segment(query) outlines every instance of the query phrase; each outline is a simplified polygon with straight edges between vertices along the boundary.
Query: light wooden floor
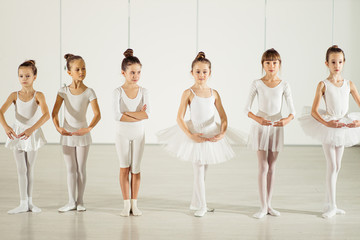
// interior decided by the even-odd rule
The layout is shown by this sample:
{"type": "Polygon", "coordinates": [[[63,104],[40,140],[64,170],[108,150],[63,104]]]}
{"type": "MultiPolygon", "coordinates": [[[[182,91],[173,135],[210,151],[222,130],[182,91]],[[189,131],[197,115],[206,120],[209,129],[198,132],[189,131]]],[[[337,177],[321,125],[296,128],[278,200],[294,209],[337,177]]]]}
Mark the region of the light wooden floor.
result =
{"type": "Polygon", "coordinates": [[[235,148],[238,157],[226,163],[209,167],[206,183],[208,205],[217,210],[201,218],[195,218],[188,209],[192,191],[192,167],[190,163],[180,161],[168,156],[158,145],[146,145],[142,167],[142,181],[139,199],[139,206],[144,216],[124,218],[119,215],[122,205],[122,199],[118,179],[118,164],[114,145],[91,145],[87,169],[88,178],[85,199],[87,211],[82,213],[72,212],[60,214],[56,210],[67,202],[66,175],[60,145],[47,145],[39,151],[35,174],[34,201],[44,211],[38,214],[28,213],[8,215],[7,211],[17,206],[19,197],[17,181],[16,167],[11,152],[0,144],[0,185],[1,189],[0,212],[0,239],[27,239],[31,240],[52,239],[193,239],[256,239],[260,240],[297,239],[337,239],[360,239],[360,147],[345,149],[342,168],[338,182],[338,206],[346,210],[348,214],[327,220],[320,217],[324,196],[325,162],[321,147],[286,147],[279,157],[273,201],[273,206],[282,212],[282,217],[267,216],[259,221],[251,216],[258,210],[257,175],[257,162],[255,153],[243,148],[235,148]]]}

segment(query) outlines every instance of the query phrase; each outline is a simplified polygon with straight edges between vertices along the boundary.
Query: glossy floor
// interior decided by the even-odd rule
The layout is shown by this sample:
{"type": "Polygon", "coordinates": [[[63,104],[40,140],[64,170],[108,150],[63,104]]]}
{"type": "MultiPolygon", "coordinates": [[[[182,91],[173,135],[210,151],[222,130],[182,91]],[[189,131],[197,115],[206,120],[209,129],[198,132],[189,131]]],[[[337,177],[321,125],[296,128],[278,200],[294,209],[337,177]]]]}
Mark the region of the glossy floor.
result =
{"type": "Polygon", "coordinates": [[[296,239],[360,239],[360,147],[346,149],[338,182],[338,206],[347,211],[347,215],[337,216],[328,220],[321,218],[324,196],[325,162],[321,147],[288,147],[280,154],[277,167],[273,206],[281,212],[281,217],[265,216],[261,221],[251,217],[258,209],[259,204],[257,189],[257,162],[255,153],[243,148],[235,148],[238,157],[226,163],[209,167],[206,183],[208,205],[216,209],[214,213],[208,213],[202,218],[196,218],[188,208],[192,192],[192,167],[190,163],[179,161],[169,156],[157,145],[146,145],[142,167],[142,180],[138,204],[143,213],[141,217],[121,217],[122,199],[118,181],[118,164],[114,145],[91,145],[87,168],[87,185],[85,196],[86,212],[57,213],[57,209],[67,202],[66,174],[60,146],[56,145],[47,145],[40,150],[35,168],[34,203],[42,208],[42,213],[34,214],[30,212],[8,216],[6,212],[18,205],[19,194],[18,190],[16,168],[11,152],[0,144],[0,195],[0,239],[28,239],[32,240],[51,239],[205,239],[257,239],[261,240],[296,239]]]}

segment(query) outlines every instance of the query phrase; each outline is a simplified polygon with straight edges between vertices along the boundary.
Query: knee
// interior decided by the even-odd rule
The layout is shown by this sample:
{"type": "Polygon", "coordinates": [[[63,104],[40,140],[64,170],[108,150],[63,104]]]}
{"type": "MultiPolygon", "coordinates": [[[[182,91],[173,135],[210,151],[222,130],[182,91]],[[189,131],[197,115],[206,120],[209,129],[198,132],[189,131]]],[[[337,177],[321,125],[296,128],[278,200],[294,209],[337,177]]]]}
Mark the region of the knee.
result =
{"type": "Polygon", "coordinates": [[[264,175],[268,174],[269,170],[269,166],[266,164],[262,164],[264,165],[260,165],[259,168],[259,174],[264,175]]]}
{"type": "Polygon", "coordinates": [[[18,166],[17,169],[18,175],[22,176],[26,176],[27,174],[27,169],[26,165],[21,165],[23,166],[18,166]]]}

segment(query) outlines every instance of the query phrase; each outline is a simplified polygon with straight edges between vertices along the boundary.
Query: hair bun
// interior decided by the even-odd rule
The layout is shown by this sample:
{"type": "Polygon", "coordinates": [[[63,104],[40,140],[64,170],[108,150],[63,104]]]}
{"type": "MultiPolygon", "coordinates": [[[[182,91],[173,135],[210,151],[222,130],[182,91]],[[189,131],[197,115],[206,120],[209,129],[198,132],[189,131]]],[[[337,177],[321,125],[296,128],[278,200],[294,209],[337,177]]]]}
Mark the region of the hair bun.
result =
{"type": "Polygon", "coordinates": [[[338,45],[332,45],[331,49],[332,48],[339,48],[338,45]]]}
{"type": "Polygon", "coordinates": [[[75,55],[69,53],[67,54],[66,55],[65,53],[64,58],[67,60],[75,55]]]}
{"type": "Polygon", "coordinates": [[[206,57],[205,58],[205,53],[201,51],[201,52],[198,53],[195,59],[198,60],[205,59],[206,57]]]}
{"type": "Polygon", "coordinates": [[[125,57],[132,57],[133,55],[133,50],[129,48],[123,53],[125,57]]]}
{"type": "Polygon", "coordinates": [[[36,63],[35,60],[28,60],[23,63],[27,63],[35,66],[36,63]]]}

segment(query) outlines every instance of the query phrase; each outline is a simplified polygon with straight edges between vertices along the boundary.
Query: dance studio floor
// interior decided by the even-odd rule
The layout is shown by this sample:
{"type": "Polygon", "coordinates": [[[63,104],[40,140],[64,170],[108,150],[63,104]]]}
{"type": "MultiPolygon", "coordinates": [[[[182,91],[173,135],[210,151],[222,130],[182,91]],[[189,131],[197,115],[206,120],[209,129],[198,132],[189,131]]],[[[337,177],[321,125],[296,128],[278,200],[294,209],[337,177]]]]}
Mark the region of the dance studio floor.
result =
{"type": "Polygon", "coordinates": [[[172,239],[255,239],[259,240],[300,239],[325,240],[360,239],[360,147],[346,148],[338,182],[338,206],[347,211],[347,215],[337,216],[328,220],[321,218],[324,196],[325,162],[321,147],[299,147],[289,146],[280,154],[277,167],[273,206],[281,212],[281,217],[265,216],[261,221],[251,217],[257,211],[259,205],[257,187],[257,162],[255,153],[243,148],[235,148],[238,157],[226,163],[209,167],[206,184],[208,206],[216,208],[215,213],[208,213],[202,218],[196,218],[188,208],[192,192],[192,164],[173,159],[157,145],[146,145],[142,167],[142,180],[138,204],[143,213],[141,217],[121,217],[122,199],[118,179],[118,164],[114,145],[91,145],[87,168],[87,187],[85,193],[86,212],[78,213],[74,211],[66,213],[58,213],[57,209],[67,202],[66,174],[60,145],[47,145],[40,150],[35,168],[34,203],[43,210],[40,214],[27,213],[8,215],[7,211],[17,206],[19,202],[16,168],[11,152],[0,144],[0,197],[0,239],[8,240],[27,239],[31,240],[110,239],[172,239]]]}

